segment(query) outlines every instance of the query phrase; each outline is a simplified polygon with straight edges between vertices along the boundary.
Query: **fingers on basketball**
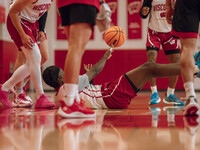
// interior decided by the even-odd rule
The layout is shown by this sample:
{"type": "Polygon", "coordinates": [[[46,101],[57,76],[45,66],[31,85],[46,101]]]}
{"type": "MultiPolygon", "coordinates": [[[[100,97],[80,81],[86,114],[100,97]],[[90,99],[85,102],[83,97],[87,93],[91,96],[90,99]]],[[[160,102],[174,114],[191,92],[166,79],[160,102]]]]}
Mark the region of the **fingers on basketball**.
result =
{"type": "Polygon", "coordinates": [[[125,41],[126,40],[126,36],[124,31],[121,27],[115,26],[111,26],[113,27],[108,28],[105,32],[103,36],[104,40],[107,44],[108,45],[112,47],[120,47],[125,41]]]}

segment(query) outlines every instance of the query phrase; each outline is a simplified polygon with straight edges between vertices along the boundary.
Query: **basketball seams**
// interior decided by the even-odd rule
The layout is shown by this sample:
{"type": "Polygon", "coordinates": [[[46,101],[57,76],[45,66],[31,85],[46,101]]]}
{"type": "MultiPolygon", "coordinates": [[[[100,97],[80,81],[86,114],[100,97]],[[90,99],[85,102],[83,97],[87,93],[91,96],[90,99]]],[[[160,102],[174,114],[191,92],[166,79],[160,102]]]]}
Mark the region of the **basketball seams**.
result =
{"type": "Polygon", "coordinates": [[[123,40],[122,44],[123,42],[124,44],[125,39],[125,35],[124,34],[123,36],[124,32],[121,32],[123,40]]]}
{"type": "Polygon", "coordinates": [[[107,43],[110,47],[110,44],[108,44],[111,40],[115,38],[115,36],[119,33],[117,32],[107,43]]]}
{"type": "Polygon", "coordinates": [[[112,43],[114,47],[118,47],[120,46],[125,42],[126,36],[123,29],[117,26],[113,26],[108,29],[107,30],[104,34],[103,37],[105,41],[107,44],[107,45],[111,46],[112,43]]]}
{"type": "Polygon", "coordinates": [[[120,31],[120,28],[118,27],[117,26],[118,30],[117,31],[119,32],[119,36],[116,44],[115,45],[116,47],[119,43],[120,39],[120,33],[121,35],[120,31]]]}
{"type": "Polygon", "coordinates": [[[110,33],[115,32],[117,31],[110,31],[104,34],[104,36],[105,36],[110,33]]]}

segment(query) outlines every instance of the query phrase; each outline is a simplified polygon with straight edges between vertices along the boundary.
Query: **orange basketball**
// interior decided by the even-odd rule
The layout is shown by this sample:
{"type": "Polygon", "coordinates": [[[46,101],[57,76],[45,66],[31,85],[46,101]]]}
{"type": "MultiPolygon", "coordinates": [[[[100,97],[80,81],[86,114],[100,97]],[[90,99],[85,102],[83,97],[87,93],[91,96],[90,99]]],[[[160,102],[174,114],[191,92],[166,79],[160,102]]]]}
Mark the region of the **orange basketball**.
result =
{"type": "Polygon", "coordinates": [[[124,30],[121,28],[117,26],[113,26],[109,28],[108,28],[103,35],[104,40],[107,44],[108,45],[110,46],[113,45],[113,47],[118,47],[122,45],[125,41],[126,40],[126,36],[124,30]]]}

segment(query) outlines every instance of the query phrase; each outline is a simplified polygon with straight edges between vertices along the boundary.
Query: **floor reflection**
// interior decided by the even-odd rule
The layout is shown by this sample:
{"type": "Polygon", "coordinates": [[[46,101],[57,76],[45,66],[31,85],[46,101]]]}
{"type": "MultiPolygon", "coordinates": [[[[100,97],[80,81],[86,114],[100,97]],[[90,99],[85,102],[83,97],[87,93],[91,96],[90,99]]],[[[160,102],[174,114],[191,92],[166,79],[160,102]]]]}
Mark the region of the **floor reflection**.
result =
{"type": "Polygon", "coordinates": [[[111,114],[108,110],[96,110],[97,114],[96,118],[89,118],[67,119],[62,118],[56,115],[56,110],[38,110],[22,108],[4,109],[0,109],[0,149],[6,149],[25,150],[29,149],[34,150],[63,150],[67,149],[72,150],[99,150],[118,150],[135,149],[139,150],[152,149],[179,149],[194,150],[200,148],[199,133],[199,117],[185,117],[175,114],[182,109],[181,107],[166,107],[162,108],[156,107],[150,107],[149,109],[150,115],[118,115],[120,111],[113,110],[111,114]],[[160,115],[162,111],[166,111],[164,115],[160,115]]]}
{"type": "Polygon", "coordinates": [[[96,118],[75,118],[68,119],[58,116],[55,109],[38,109],[16,108],[8,109],[0,108],[0,150],[79,150],[200,150],[200,142],[199,117],[184,117],[182,114],[184,107],[182,106],[176,106],[158,105],[149,107],[149,105],[142,106],[141,103],[142,99],[128,109],[96,110],[97,115],[96,118]]]}

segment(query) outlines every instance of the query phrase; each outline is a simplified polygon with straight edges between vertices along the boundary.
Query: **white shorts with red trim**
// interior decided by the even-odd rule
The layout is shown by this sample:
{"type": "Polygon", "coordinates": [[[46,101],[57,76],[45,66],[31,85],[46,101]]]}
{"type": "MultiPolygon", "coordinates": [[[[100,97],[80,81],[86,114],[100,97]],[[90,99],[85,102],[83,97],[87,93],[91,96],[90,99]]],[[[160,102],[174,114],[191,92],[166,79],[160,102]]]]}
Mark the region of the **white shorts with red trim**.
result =
{"type": "Polygon", "coordinates": [[[85,101],[85,105],[90,108],[102,109],[103,108],[109,108],[105,105],[102,94],[101,93],[101,85],[91,85],[89,86],[79,93],[80,99],[83,99],[81,100],[85,101]]]}

